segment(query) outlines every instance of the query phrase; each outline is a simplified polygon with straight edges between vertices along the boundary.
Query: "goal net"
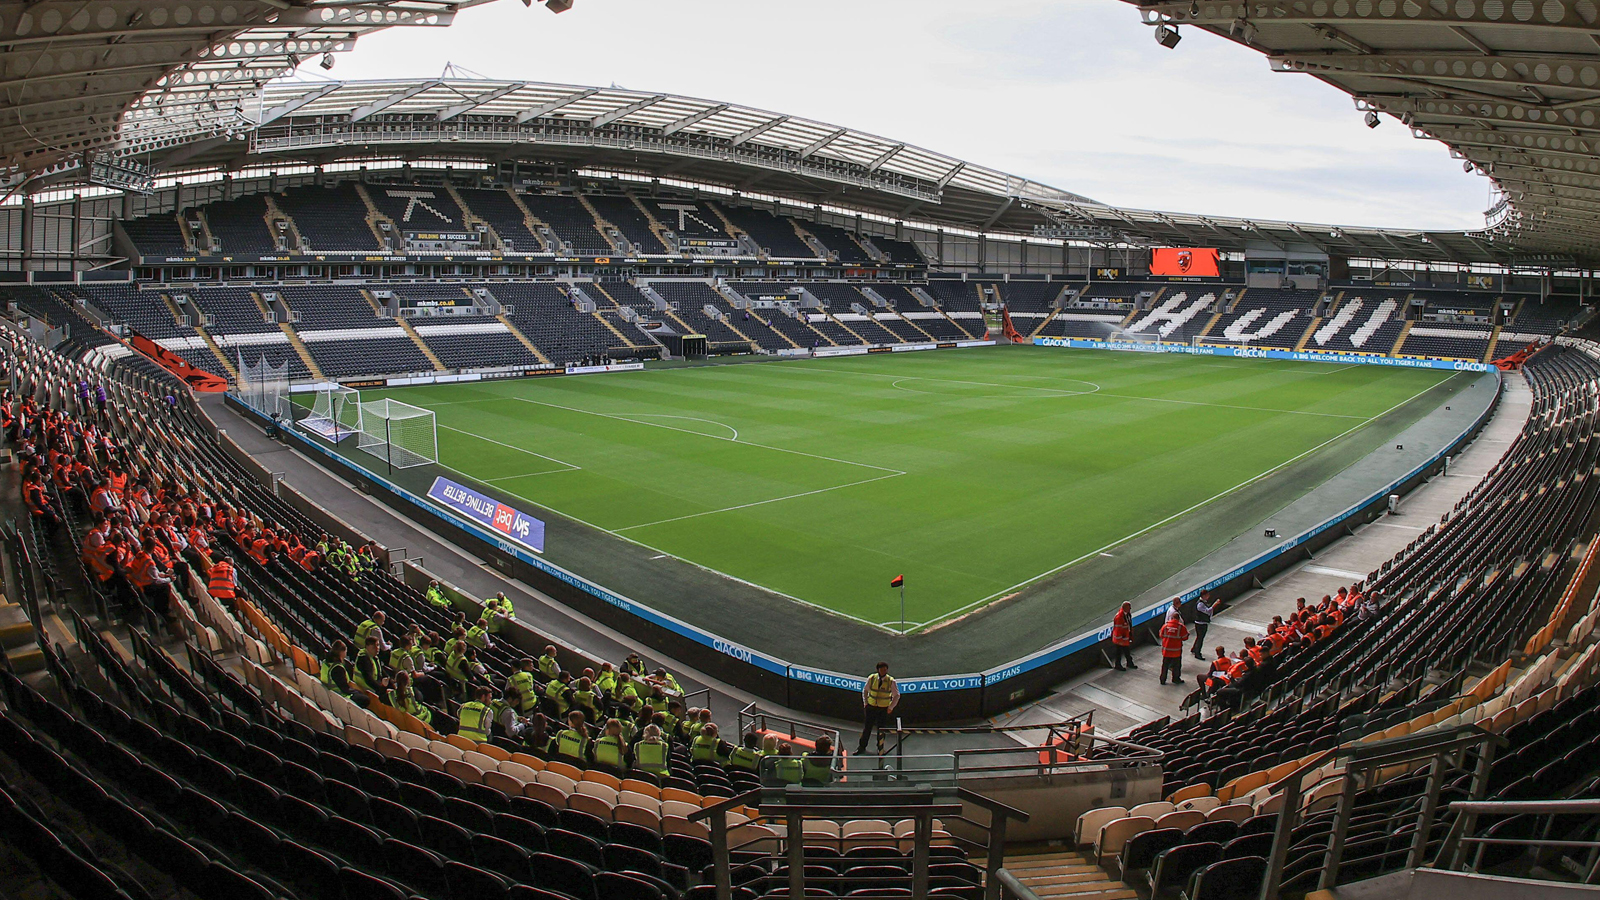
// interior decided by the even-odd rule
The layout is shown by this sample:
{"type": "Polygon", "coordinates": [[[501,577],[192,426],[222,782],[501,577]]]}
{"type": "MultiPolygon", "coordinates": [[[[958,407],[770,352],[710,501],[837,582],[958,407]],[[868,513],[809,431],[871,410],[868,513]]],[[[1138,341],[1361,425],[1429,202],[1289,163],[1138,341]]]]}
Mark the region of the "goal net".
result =
{"type": "Polygon", "coordinates": [[[338,443],[348,436],[361,433],[363,414],[360,391],[336,385],[325,385],[318,388],[309,414],[297,424],[305,430],[334,443],[338,443]]]}
{"type": "Polygon", "coordinates": [[[438,462],[435,414],[430,410],[386,398],[361,404],[361,429],[358,448],[386,461],[392,467],[405,468],[438,462]]]}
{"type": "Polygon", "coordinates": [[[1115,342],[1119,342],[1158,345],[1162,342],[1161,336],[1158,330],[1154,329],[1146,331],[1130,331],[1118,329],[1113,331],[1108,340],[1115,342]]]}

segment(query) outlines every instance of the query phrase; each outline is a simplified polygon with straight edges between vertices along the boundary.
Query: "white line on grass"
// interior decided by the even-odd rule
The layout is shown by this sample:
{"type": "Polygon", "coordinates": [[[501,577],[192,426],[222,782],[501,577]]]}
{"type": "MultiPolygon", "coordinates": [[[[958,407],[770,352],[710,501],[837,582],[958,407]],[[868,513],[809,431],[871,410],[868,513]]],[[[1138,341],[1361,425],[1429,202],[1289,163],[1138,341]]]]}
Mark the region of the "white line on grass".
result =
{"type": "Polygon", "coordinates": [[[724,428],[732,433],[732,440],[738,441],[738,431],[733,427],[718,421],[698,417],[663,414],[656,414],[636,413],[632,415],[644,418],[667,418],[702,422],[724,428]]]}
{"type": "MultiPolygon", "coordinates": [[[[568,468],[563,470],[553,470],[549,472],[529,473],[527,474],[549,474],[562,471],[581,470],[583,467],[529,450],[486,437],[482,435],[447,425],[438,425],[438,427],[500,446],[505,448],[560,464],[568,468]]],[[[513,477],[525,477],[523,476],[509,476],[513,477]]]]}
{"type": "Polygon", "coordinates": [[[1372,417],[1361,422],[1333,437],[1250,478],[1165,518],[1060,565],[933,619],[927,624],[934,624],[952,618],[1063,570],[1134,539],[1260,480],[1308,455],[1317,451],[1383,417],[1436,387],[1435,383],[1372,417]]]}
{"type": "Polygon", "coordinates": [[[888,479],[906,473],[891,473],[869,479],[752,502],[723,508],[704,511],[636,525],[619,528],[617,531],[627,531],[686,520],[720,513],[734,511],[809,496],[820,494],[888,479]]]}

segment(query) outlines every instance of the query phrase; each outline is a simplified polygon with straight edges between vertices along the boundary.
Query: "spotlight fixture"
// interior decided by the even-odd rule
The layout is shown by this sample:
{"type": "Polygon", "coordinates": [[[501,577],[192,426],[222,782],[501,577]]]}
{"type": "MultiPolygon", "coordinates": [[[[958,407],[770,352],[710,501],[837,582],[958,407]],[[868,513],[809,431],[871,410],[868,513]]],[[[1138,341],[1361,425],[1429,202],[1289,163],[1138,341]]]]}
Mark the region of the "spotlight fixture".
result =
{"type": "Polygon", "coordinates": [[[335,64],[335,57],[330,53],[324,53],[320,62],[321,67],[326,70],[331,70],[335,64]]]}
{"type": "Polygon", "coordinates": [[[573,5],[573,0],[547,0],[546,4],[546,8],[553,13],[560,13],[569,10],[573,5]]]}
{"type": "Polygon", "coordinates": [[[1377,128],[1381,121],[1377,113],[1369,110],[1365,113],[1364,120],[1367,127],[1372,128],[1377,128]]]}
{"type": "Polygon", "coordinates": [[[1155,40],[1162,46],[1168,49],[1175,48],[1182,38],[1176,27],[1170,27],[1165,23],[1161,23],[1156,26],[1154,33],[1155,40]]]}
{"type": "Polygon", "coordinates": [[[1198,0],[1192,0],[1192,1],[1189,7],[1189,14],[1191,18],[1197,18],[1200,14],[1200,8],[1198,0]]]}

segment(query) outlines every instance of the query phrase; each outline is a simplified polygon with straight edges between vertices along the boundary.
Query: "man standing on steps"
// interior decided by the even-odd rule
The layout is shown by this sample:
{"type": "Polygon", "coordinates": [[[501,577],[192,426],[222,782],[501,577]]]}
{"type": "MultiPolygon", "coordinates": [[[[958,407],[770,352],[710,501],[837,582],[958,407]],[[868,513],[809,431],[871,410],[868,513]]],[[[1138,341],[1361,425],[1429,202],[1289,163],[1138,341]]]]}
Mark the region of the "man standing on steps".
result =
{"type": "Polygon", "coordinates": [[[1197,659],[1203,661],[1207,660],[1202,651],[1206,634],[1213,615],[1221,610],[1223,603],[1214,599],[1209,590],[1203,590],[1196,603],[1194,620],[1195,630],[1195,642],[1192,649],[1192,655],[1197,659]]]}
{"type": "Polygon", "coordinates": [[[876,666],[876,672],[865,680],[862,694],[864,713],[864,726],[856,752],[858,756],[865,753],[873,730],[877,728],[880,736],[900,698],[900,691],[896,681],[889,673],[888,662],[879,661],[876,666]]]}
{"type": "Polygon", "coordinates": [[[1174,684],[1182,684],[1182,657],[1188,631],[1181,618],[1178,602],[1174,600],[1165,622],[1159,633],[1162,646],[1162,664],[1160,682],[1164,686],[1170,673],[1174,684]]]}

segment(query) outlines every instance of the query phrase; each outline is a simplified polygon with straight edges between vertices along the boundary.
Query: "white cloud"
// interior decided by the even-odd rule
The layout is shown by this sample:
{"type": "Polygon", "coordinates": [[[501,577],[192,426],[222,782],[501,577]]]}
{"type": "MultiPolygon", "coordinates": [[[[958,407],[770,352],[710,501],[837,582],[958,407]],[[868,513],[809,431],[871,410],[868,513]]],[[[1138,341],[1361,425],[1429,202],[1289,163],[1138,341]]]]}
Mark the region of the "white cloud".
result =
{"type": "Polygon", "coordinates": [[[1369,131],[1346,94],[1308,77],[1272,73],[1261,54],[1191,28],[1174,51],[1158,47],[1133,6],[1111,0],[988,0],[819,0],[782,4],[749,0],[581,0],[560,16],[507,0],[464,11],[448,29],[399,29],[369,36],[339,60],[333,74],[343,79],[433,76],[451,62],[490,77],[626,87],[731,101],[875,132],[1118,205],[1255,218],[1413,228],[1481,227],[1488,182],[1463,174],[1442,145],[1416,140],[1394,119],[1369,131]]]}

